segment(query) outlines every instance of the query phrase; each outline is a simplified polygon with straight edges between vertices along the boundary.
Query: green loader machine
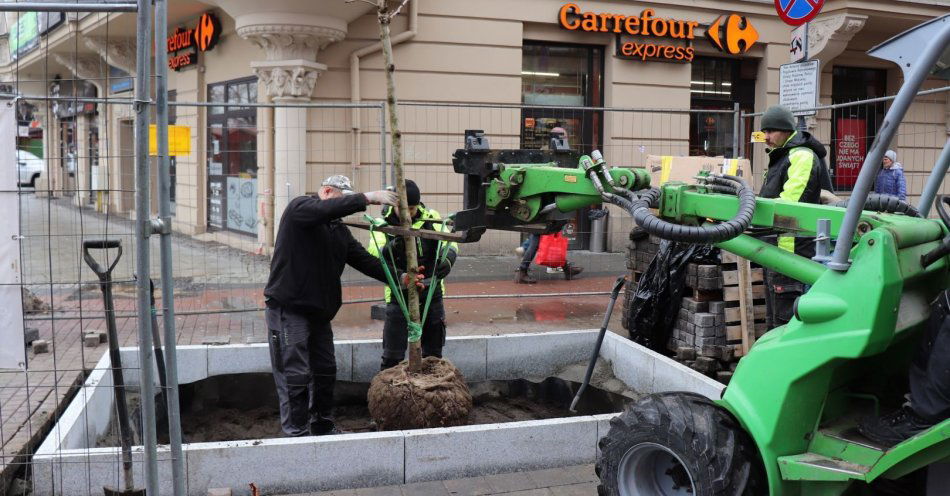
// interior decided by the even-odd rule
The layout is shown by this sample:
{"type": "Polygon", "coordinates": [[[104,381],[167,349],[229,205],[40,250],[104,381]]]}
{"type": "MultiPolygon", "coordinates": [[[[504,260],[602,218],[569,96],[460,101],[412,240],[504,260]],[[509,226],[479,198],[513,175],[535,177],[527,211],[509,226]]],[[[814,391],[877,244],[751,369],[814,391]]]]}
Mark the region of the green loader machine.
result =
{"type": "Polygon", "coordinates": [[[570,213],[585,206],[610,202],[629,212],[642,229],[663,239],[711,244],[811,286],[797,301],[792,321],[763,335],[742,359],[722,397],[714,400],[690,393],[657,393],[639,400],[611,421],[609,433],[601,440],[597,468],[601,495],[811,495],[874,494],[882,481],[893,481],[950,456],[950,419],[892,447],[879,446],[857,433],[857,421],[900,399],[914,347],[930,316],[931,303],[950,286],[950,215],[946,210],[950,197],[935,196],[950,164],[950,140],[937,161],[916,209],[893,199],[869,196],[882,155],[925,78],[950,68],[950,15],[919,25],[871,50],[870,55],[900,64],[906,81],[891,106],[864,163],[847,208],[757,198],[743,178],[712,174],[700,174],[695,184],[671,183],[652,189],[644,169],[609,167],[599,152],[580,157],[555,136],[549,150],[491,150],[481,131],[466,131],[466,146],[454,154],[455,171],[465,175],[465,209],[455,214],[452,240],[474,242],[489,228],[541,233],[559,230],[570,213]],[[748,229],[762,229],[815,239],[817,255],[809,260],[748,235],[748,229]],[[926,219],[934,204],[940,219],[926,219]]]}

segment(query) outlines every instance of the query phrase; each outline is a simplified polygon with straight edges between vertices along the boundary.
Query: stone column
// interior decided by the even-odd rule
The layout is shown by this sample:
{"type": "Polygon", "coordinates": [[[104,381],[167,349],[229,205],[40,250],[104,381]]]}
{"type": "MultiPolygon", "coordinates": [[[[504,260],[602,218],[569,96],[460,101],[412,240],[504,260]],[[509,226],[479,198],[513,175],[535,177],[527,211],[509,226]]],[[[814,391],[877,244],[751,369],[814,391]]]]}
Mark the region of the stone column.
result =
{"type": "Polygon", "coordinates": [[[306,165],[309,147],[307,142],[308,108],[280,106],[282,104],[296,104],[308,102],[319,74],[326,69],[326,65],[300,60],[274,63],[264,62],[252,64],[271,101],[278,105],[274,110],[274,142],[273,146],[274,158],[274,224],[277,224],[283,211],[290,199],[306,193],[307,173],[306,165]]]}
{"type": "MultiPolygon", "coordinates": [[[[260,200],[267,206],[272,199],[266,195],[273,195],[273,217],[260,220],[267,225],[271,235],[265,234],[262,241],[272,239],[286,205],[292,198],[306,193],[308,148],[307,133],[309,111],[305,108],[282,106],[309,102],[319,75],[326,70],[326,65],[315,62],[317,52],[328,44],[345,38],[345,26],[329,26],[276,23],[262,24],[239,19],[237,33],[260,47],[267,59],[251,63],[267,98],[278,106],[273,111],[273,190],[260,183],[258,188],[264,196],[260,200]]],[[[266,179],[268,170],[263,175],[266,179]]]]}

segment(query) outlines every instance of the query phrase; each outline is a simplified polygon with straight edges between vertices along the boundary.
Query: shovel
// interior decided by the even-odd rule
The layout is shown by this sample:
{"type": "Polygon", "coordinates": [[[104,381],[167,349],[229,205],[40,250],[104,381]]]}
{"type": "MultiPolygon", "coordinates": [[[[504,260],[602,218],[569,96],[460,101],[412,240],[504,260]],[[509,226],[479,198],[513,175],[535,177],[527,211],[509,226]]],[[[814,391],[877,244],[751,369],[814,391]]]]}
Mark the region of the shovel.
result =
{"type": "Polygon", "coordinates": [[[112,292],[112,272],[122,255],[122,249],[120,240],[89,240],[83,242],[83,259],[98,277],[103,297],[108,338],[109,352],[120,438],[122,466],[125,489],[121,491],[108,485],[103,488],[105,496],[145,496],[145,489],[134,487],[131,449],[132,439],[128,407],[125,395],[125,387],[119,350],[114,304],[112,292]],[[99,264],[91,254],[89,250],[107,250],[118,249],[117,253],[111,264],[106,268],[99,264]]]}

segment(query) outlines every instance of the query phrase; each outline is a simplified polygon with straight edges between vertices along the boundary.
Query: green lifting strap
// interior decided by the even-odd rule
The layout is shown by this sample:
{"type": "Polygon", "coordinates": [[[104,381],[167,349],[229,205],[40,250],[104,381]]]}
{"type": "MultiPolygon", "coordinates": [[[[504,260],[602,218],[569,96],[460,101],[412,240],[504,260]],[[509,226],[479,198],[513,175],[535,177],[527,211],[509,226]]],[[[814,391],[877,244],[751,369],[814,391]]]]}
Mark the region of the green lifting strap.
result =
{"type": "MultiPolygon", "coordinates": [[[[383,262],[382,265],[391,293],[396,300],[406,320],[408,329],[408,342],[413,343],[421,340],[422,330],[422,324],[411,321],[408,306],[402,293],[402,289],[394,278],[389,268],[389,264],[383,259],[386,255],[379,245],[374,233],[376,228],[388,225],[383,219],[376,219],[364,213],[364,219],[369,223],[369,233],[377,252],[383,262]]],[[[436,286],[441,282],[435,274],[435,266],[431,269],[433,273],[420,321],[425,323],[436,286]]],[[[435,263],[437,267],[446,259],[448,251],[448,247],[444,241],[440,240],[437,249],[438,256],[435,263]]],[[[389,261],[395,268],[395,262],[390,249],[389,261]]]]}

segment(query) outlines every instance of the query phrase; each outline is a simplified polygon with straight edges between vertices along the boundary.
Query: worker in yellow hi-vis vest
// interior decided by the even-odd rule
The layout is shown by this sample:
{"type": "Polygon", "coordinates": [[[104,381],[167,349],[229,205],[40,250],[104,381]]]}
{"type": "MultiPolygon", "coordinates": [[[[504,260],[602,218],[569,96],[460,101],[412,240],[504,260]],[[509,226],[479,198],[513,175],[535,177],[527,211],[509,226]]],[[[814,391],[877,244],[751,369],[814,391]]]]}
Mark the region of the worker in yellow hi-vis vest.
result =
{"type": "MultiPolygon", "coordinates": [[[[433,275],[439,280],[432,297],[423,327],[421,341],[423,357],[430,356],[441,357],[446,335],[445,314],[443,299],[445,288],[444,278],[449,274],[456,259],[458,250],[457,243],[418,238],[414,238],[417,248],[418,263],[424,270],[426,288],[420,291],[420,315],[423,310],[433,275]]],[[[408,327],[404,314],[396,299],[392,297],[391,288],[385,287],[386,315],[383,331],[383,349],[381,370],[395,366],[405,358],[408,336],[408,327]]],[[[366,249],[370,254],[381,257],[395,273],[406,273],[406,264],[404,238],[374,231],[366,249]]],[[[415,182],[406,179],[406,191],[410,214],[413,221],[413,228],[449,232],[449,228],[442,223],[439,212],[424,205],[421,201],[421,193],[415,182]]],[[[383,211],[383,220],[392,225],[399,225],[398,210],[392,206],[383,211]]]]}
{"type": "MultiPolygon", "coordinates": [[[[825,159],[827,149],[808,132],[795,129],[795,118],[787,108],[776,105],[768,108],[762,118],[761,130],[765,133],[768,147],[769,162],[759,196],[787,201],[820,204],[821,190],[833,190],[825,159]]],[[[786,324],[792,317],[794,301],[804,292],[804,284],[778,273],[765,270],[767,296],[768,324],[770,328],[786,324]]],[[[814,257],[814,239],[797,239],[791,235],[779,235],[776,240],[778,247],[808,258],[814,257]]]]}

